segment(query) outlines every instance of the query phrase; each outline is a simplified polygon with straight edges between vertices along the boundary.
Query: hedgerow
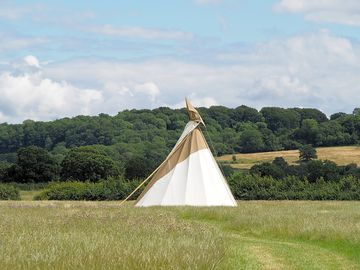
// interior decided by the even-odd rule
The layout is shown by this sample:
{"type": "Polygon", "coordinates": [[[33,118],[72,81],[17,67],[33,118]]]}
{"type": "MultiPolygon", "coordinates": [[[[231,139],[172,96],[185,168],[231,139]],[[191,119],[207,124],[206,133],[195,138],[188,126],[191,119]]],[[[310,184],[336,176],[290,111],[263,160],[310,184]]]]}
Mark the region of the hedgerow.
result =
{"type": "Polygon", "coordinates": [[[139,183],[138,181],[127,181],[122,178],[110,178],[105,180],[101,180],[95,183],[91,182],[82,182],[78,181],[64,182],[58,182],[50,183],[48,187],[45,190],[35,197],[36,200],[90,200],[94,201],[107,200],[120,200],[125,198],[132,191],[136,188],[139,183]]]}
{"type": "Polygon", "coordinates": [[[19,190],[15,187],[11,185],[5,184],[0,184],[0,200],[20,200],[20,197],[19,190]]]}
{"type": "Polygon", "coordinates": [[[313,183],[310,182],[306,179],[300,179],[295,176],[288,176],[281,179],[276,179],[269,176],[262,177],[258,175],[248,174],[238,172],[232,175],[229,179],[229,185],[236,199],[243,200],[360,200],[360,180],[352,176],[346,176],[335,182],[326,182],[322,177],[313,183]]]}

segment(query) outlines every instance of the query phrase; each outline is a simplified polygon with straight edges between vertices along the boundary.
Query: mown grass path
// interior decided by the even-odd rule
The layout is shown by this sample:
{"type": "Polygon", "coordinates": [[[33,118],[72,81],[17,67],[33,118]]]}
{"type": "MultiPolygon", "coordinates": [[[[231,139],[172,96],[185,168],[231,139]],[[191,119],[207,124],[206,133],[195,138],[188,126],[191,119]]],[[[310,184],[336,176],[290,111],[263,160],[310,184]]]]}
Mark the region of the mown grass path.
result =
{"type": "Polygon", "coordinates": [[[134,208],[131,202],[124,207],[118,207],[119,202],[32,202],[0,202],[0,259],[1,269],[360,269],[360,202],[252,201],[248,202],[240,201],[238,208],[225,208],[221,207],[209,208],[178,207],[164,208],[134,208]]]}
{"type": "Polygon", "coordinates": [[[210,224],[221,229],[228,236],[226,242],[231,245],[219,268],[226,269],[360,269],[360,202],[327,202],[285,201],[250,201],[248,202],[239,202],[237,209],[226,208],[221,211],[215,208],[186,210],[182,212],[183,218],[210,224]]]}

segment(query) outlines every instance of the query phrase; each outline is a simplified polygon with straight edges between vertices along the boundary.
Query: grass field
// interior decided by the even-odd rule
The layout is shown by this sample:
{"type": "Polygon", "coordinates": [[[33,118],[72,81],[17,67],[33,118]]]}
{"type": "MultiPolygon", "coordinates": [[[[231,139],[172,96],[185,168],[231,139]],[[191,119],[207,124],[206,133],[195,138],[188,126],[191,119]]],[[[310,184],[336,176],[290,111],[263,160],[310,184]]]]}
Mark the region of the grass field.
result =
{"type": "Polygon", "coordinates": [[[187,207],[169,208],[134,208],[131,202],[120,208],[118,202],[3,201],[0,204],[0,259],[1,269],[360,269],[360,202],[253,201],[240,201],[238,208],[195,208],[187,207]]]}
{"type": "MultiPolygon", "coordinates": [[[[299,159],[299,150],[288,150],[286,151],[282,151],[264,152],[258,153],[240,154],[236,154],[236,161],[230,165],[235,168],[248,169],[257,163],[266,162],[270,162],[276,157],[283,157],[288,163],[293,164],[299,159]]],[[[360,166],[360,146],[341,146],[339,147],[325,147],[317,148],[318,159],[325,160],[329,160],[333,161],[339,165],[345,165],[351,163],[355,163],[360,166]]],[[[232,155],[225,155],[216,159],[220,161],[232,162],[232,155]]]]}
{"type": "Polygon", "coordinates": [[[39,190],[20,190],[20,194],[21,200],[28,201],[34,200],[33,199],[34,197],[42,192],[42,189],[37,189],[39,190]]]}

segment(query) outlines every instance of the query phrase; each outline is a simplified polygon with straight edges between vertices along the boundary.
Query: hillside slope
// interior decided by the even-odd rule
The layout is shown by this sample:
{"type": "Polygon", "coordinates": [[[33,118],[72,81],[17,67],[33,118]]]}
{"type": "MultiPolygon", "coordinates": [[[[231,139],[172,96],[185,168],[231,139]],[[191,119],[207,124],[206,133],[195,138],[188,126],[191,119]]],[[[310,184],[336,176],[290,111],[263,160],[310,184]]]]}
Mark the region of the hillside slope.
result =
{"type": "MultiPolygon", "coordinates": [[[[282,157],[290,164],[294,164],[298,160],[299,156],[299,150],[287,150],[285,151],[280,151],[264,152],[256,153],[240,154],[236,154],[236,160],[237,161],[233,162],[232,157],[234,155],[225,155],[218,158],[218,161],[223,162],[231,162],[231,166],[235,168],[245,169],[249,169],[255,164],[265,162],[270,162],[276,157],[282,157]]],[[[329,160],[333,161],[339,165],[345,165],[351,163],[355,163],[360,166],[360,146],[341,146],[339,147],[321,147],[316,149],[317,151],[318,159],[325,160],[329,160]]]]}

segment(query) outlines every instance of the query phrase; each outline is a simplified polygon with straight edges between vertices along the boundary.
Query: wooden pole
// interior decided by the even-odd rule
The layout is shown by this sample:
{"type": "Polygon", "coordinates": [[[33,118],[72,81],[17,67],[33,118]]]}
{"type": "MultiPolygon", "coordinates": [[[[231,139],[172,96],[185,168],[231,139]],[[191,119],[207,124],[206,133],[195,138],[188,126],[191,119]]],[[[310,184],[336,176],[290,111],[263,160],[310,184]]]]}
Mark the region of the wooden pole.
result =
{"type": "MultiPolygon", "coordinates": [[[[177,146],[172,150],[164,161],[148,176],[144,181],[140,183],[140,185],[125,198],[119,205],[120,206],[124,204],[133,194],[149,180],[165,163],[170,157],[172,153],[176,151],[182,144],[185,140],[185,138],[192,132],[189,132],[177,146]]],[[[192,129],[194,130],[199,124],[199,122],[197,122],[197,125],[192,129]]]]}

